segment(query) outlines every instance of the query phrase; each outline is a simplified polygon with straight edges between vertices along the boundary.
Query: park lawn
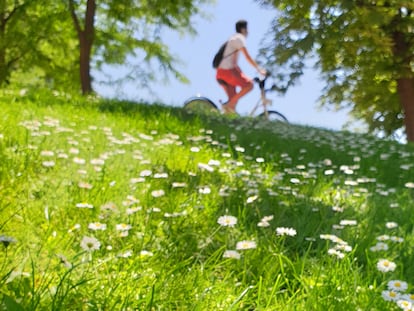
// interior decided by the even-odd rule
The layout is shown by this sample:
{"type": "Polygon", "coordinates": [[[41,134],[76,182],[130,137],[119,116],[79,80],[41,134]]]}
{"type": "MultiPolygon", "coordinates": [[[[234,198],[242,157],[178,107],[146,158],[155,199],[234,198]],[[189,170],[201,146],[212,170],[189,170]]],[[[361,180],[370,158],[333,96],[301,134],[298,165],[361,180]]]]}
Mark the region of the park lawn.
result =
{"type": "Polygon", "coordinates": [[[245,118],[227,118],[223,116],[198,116],[185,113],[182,108],[71,96],[67,94],[38,91],[7,91],[0,98],[0,274],[0,310],[400,310],[414,302],[413,229],[414,150],[411,146],[358,134],[245,118]]]}

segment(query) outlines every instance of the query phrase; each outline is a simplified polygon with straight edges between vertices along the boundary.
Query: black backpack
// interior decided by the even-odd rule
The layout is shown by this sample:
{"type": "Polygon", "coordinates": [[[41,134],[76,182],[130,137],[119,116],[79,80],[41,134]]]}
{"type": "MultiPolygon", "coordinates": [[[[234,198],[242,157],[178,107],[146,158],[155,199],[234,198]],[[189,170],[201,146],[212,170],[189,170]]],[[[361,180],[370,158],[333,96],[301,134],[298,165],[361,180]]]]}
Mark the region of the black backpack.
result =
{"type": "Polygon", "coordinates": [[[226,48],[227,42],[225,42],[220,48],[216,54],[215,55],[212,64],[214,69],[217,69],[221,62],[222,61],[225,48],[226,48]]]}

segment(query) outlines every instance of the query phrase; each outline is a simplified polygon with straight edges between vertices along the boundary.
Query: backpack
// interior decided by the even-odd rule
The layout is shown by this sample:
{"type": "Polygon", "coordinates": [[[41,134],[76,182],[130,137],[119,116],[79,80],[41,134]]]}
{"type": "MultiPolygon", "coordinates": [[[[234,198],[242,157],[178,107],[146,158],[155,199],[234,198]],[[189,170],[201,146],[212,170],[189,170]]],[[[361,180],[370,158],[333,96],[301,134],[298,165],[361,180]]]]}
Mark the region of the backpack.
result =
{"type": "Polygon", "coordinates": [[[215,55],[213,59],[213,60],[212,64],[214,69],[217,69],[221,62],[222,61],[225,48],[226,48],[227,42],[225,42],[219,49],[217,53],[215,55]]]}

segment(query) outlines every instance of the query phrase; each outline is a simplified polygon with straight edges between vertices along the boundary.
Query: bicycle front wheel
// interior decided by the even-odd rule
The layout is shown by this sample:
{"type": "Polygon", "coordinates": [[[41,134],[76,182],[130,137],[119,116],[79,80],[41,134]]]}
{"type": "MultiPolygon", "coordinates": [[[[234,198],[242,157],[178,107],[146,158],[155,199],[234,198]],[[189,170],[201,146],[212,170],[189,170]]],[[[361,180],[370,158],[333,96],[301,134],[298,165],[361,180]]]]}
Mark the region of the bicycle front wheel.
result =
{"type": "Polygon", "coordinates": [[[261,113],[258,117],[269,121],[276,121],[288,123],[288,121],[286,117],[282,114],[276,111],[269,110],[269,111],[261,113]]]}
{"type": "Polygon", "coordinates": [[[185,101],[184,106],[185,111],[196,114],[207,114],[218,113],[219,111],[218,107],[209,99],[205,97],[192,97],[185,101]]]}

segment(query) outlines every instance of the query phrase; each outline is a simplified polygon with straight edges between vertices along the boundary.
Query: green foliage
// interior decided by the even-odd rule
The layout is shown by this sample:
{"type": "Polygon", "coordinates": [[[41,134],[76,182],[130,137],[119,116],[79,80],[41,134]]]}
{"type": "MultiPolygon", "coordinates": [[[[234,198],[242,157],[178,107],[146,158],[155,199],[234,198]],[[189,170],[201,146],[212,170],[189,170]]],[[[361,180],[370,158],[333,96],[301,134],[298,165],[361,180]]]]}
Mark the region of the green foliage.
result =
{"type": "Polygon", "coordinates": [[[6,91],[0,98],[0,199],[0,309],[25,310],[115,309],[162,310],[397,310],[396,301],[385,301],[382,296],[392,280],[408,281],[407,293],[413,293],[414,270],[412,266],[413,232],[413,169],[414,151],[412,147],[363,135],[247,119],[229,119],[220,115],[195,117],[178,108],[80,97],[65,93],[51,92],[36,88],[24,92],[6,91]],[[380,272],[376,266],[381,258],[389,259],[398,265],[394,271],[380,272]],[[236,217],[237,223],[230,227],[217,222],[224,215],[236,217]],[[255,242],[251,249],[235,249],[241,241],[255,242]],[[275,233],[282,228],[296,229],[296,234],[282,235],[275,233]],[[379,241],[386,243],[388,250],[372,251],[379,241]],[[94,237],[95,241],[83,244],[84,237],[94,237]]]}
{"type": "Polygon", "coordinates": [[[4,86],[9,83],[32,85],[46,85],[58,89],[71,89],[76,82],[77,68],[75,61],[76,53],[71,37],[70,26],[67,22],[59,2],[53,2],[42,0],[37,1],[29,0],[13,1],[6,0],[1,1],[0,12],[2,17],[0,31],[0,86],[4,86]],[[68,80],[68,77],[75,77],[68,80]]]}
{"type": "Polygon", "coordinates": [[[262,61],[272,67],[279,79],[279,89],[285,92],[303,74],[306,58],[316,59],[316,68],[320,69],[323,78],[326,83],[321,101],[322,105],[331,104],[339,108],[350,107],[354,116],[366,122],[370,131],[384,133],[390,135],[403,127],[404,115],[401,102],[403,94],[398,94],[396,81],[400,78],[414,77],[411,63],[414,52],[414,42],[412,32],[414,18],[412,2],[403,1],[336,1],[332,0],[316,1],[303,1],[299,4],[295,1],[263,1],[259,4],[275,7],[278,11],[268,35],[269,38],[261,51],[262,61]],[[395,33],[400,34],[404,47],[397,47],[395,33]]]}
{"type": "MultiPolygon", "coordinates": [[[[121,83],[126,80],[136,80],[138,84],[149,87],[149,81],[172,76],[183,82],[188,81],[177,69],[178,59],[171,54],[168,47],[161,41],[160,34],[166,30],[194,34],[195,30],[192,25],[192,16],[203,14],[203,6],[211,2],[210,0],[152,1],[108,1],[97,1],[97,7],[94,26],[95,34],[90,65],[93,70],[102,70],[104,66],[122,65],[129,69],[128,73],[117,81],[108,77],[108,81],[95,81],[102,82],[121,83]],[[156,77],[152,72],[158,72],[156,77]]],[[[0,86],[10,83],[20,86],[39,86],[67,92],[79,91],[80,82],[79,39],[71,17],[68,1],[30,0],[22,0],[18,1],[2,0],[0,4],[1,25],[0,30],[0,86]]],[[[85,14],[86,0],[73,1],[76,15],[82,30],[85,26],[85,14]]]]}

